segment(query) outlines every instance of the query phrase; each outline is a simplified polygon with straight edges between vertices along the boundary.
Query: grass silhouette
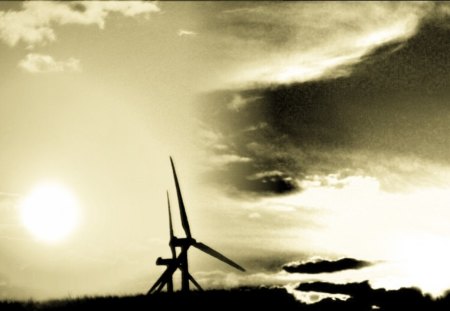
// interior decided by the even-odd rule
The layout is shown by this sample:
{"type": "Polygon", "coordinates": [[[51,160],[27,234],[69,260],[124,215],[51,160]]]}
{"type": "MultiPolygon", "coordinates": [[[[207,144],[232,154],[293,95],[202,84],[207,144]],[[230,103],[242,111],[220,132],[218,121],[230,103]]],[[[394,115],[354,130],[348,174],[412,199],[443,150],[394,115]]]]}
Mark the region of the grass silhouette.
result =
{"type": "MultiPolygon", "coordinates": [[[[226,309],[237,310],[277,310],[281,311],[298,310],[327,311],[344,310],[349,311],[356,310],[360,311],[377,309],[382,310],[450,310],[450,293],[442,298],[434,300],[427,296],[422,294],[419,290],[410,288],[393,291],[383,290],[374,290],[366,287],[362,282],[353,284],[363,284],[364,290],[364,295],[356,295],[345,301],[336,300],[329,298],[310,305],[298,301],[283,288],[242,288],[230,290],[212,290],[201,292],[191,292],[187,293],[177,292],[170,294],[164,292],[150,296],[140,295],[119,297],[115,296],[105,297],[87,297],[71,299],[53,300],[43,302],[25,301],[27,302],[9,301],[0,302],[0,310],[4,311],[35,310],[65,310],[70,311],[91,310],[169,310],[182,307],[187,309],[208,310],[226,309]],[[376,297],[376,301],[369,297],[376,297]]],[[[358,287],[360,285],[351,285],[346,289],[358,287]]],[[[335,293],[339,287],[331,287],[335,293]]],[[[323,287],[323,283],[316,285],[323,287]]]]}

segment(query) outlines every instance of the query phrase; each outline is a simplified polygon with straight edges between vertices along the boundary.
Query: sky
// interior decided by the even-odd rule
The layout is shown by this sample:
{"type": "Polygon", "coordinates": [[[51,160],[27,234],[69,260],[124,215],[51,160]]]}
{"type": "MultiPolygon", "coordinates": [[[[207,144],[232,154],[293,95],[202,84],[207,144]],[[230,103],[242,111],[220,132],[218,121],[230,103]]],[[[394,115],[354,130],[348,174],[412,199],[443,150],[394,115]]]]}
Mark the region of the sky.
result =
{"type": "MultiPolygon", "coordinates": [[[[83,295],[145,293],[163,270],[154,264],[157,257],[170,255],[165,190],[170,192],[173,206],[177,204],[168,155],[175,160],[194,238],[217,249],[249,270],[241,273],[192,249],[189,255],[191,272],[205,288],[247,285],[284,285],[294,289],[300,281],[315,280],[340,283],[368,281],[374,289],[413,286],[436,296],[450,288],[448,207],[450,203],[449,95],[450,8],[446,3],[418,2],[283,2],[33,2],[0,2],[0,254],[0,298],[41,299],[83,295]],[[58,242],[43,241],[30,231],[21,215],[24,203],[36,187],[52,181],[68,190],[75,199],[78,217],[72,232],[58,242]],[[303,268],[318,264],[313,273],[303,268]]],[[[174,210],[175,233],[183,235],[177,214],[174,210]]]]}

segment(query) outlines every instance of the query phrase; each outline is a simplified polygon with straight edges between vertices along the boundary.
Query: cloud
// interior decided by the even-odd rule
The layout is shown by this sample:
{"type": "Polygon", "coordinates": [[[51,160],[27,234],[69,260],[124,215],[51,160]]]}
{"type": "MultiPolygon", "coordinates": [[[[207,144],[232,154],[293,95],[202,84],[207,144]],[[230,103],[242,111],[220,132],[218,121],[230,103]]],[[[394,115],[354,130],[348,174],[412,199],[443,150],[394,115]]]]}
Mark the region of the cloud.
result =
{"type": "Polygon", "coordinates": [[[446,178],[436,170],[430,168],[450,163],[450,146],[445,143],[450,129],[450,114],[445,100],[450,94],[450,72],[442,69],[450,66],[450,32],[445,25],[432,19],[419,26],[415,35],[404,42],[390,42],[365,55],[361,62],[353,67],[350,76],[283,85],[263,86],[239,90],[232,89],[205,93],[199,102],[198,116],[204,122],[204,126],[221,137],[220,144],[227,147],[228,152],[253,160],[244,164],[233,164],[228,167],[229,178],[224,179],[230,186],[245,192],[252,187],[245,186],[249,176],[271,171],[277,171],[300,185],[294,191],[302,190],[303,181],[311,181],[312,176],[329,176],[328,180],[315,180],[320,183],[332,183],[332,175],[336,173],[342,183],[347,176],[364,176],[377,178],[382,189],[389,191],[401,191],[409,188],[442,183],[446,178]],[[249,98],[256,98],[251,104],[242,104],[249,98]]]}
{"type": "Polygon", "coordinates": [[[52,73],[61,72],[77,72],[81,71],[80,61],[78,59],[72,58],[62,61],[58,61],[54,60],[52,56],[48,55],[39,54],[33,53],[29,53],[24,59],[19,62],[18,66],[22,68],[22,69],[31,73],[52,73]]]}
{"type": "Polygon", "coordinates": [[[222,185],[222,190],[227,190],[235,195],[242,194],[259,196],[264,195],[268,196],[275,195],[286,194],[300,190],[299,189],[299,185],[296,180],[291,177],[288,173],[280,172],[269,172],[263,173],[258,170],[257,164],[253,163],[254,159],[244,158],[246,161],[228,161],[226,166],[220,166],[220,173],[218,173],[217,166],[210,166],[210,168],[205,175],[206,180],[214,185],[222,185]]]}
{"type": "Polygon", "coordinates": [[[222,166],[220,165],[225,165],[233,163],[241,163],[250,162],[251,160],[250,158],[244,157],[239,156],[234,154],[223,154],[210,158],[210,160],[209,161],[213,163],[211,164],[222,166]]]}
{"type": "Polygon", "coordinates": [[[329,273],[352,269],[360,269],[372,265],[372,263],[365,261],[355,259],[351,258],[344,258],[334,261],[324,260],[320,260],[311,262],[293,263],[288,264],[282,267],[284,270],[290,273],[305,273],[310,274],[325,273],[329,273]]]}
{"type": "Polygon", "coordinates": [[[10,46],[14,46],[22,42],[32,47],[38,44],[45,44],[56,40],[55,26],[60,25],[74,24],[83,25],[96,25],[100,28],[104,28],[106,18],[112,13],[119,13],[128,17],[133,17],[139,15],[159,12],[160,10],[156,3],[152,2],[134,1],[97,1],[87,2],[83,1],[65,2],[35,1],[27,1],[22,4],[21,10],[0,11],[0,39],[10,46]]]}
{"type": "Polygon", "coordinates": [[[235,3],[219,4],[206,8],[203,35],[210,45],[219,46],[221,53],[215,56],[224,64],[223,73],[223,82],[236,88],[247,87],[253,85],[267,85],[310,81],[325,78],[334,78],[348,76],[353,71],[352,66],[363,60],[365,55],[375,48],[390,42],[404,42],[415,34],[421,21],[433,8],[433,3],[350,3],[329,2],[318,5],[311,3],[235,3]]]}
{"type": "Polygon", "coordinates": [[[228,108],[231,110],[239,111],[240,109],[244,107],[247,103],[239,94],[236,94],[228,105],[228,108]]]}
{"type": "Polygon", "coordinates": [[[216,270],[217,271],[201,272],[197,272],[193,275],[199,283],[206,288],[212,289],[213,288],[229,288],[247,286],[269,286],[273,287],[278,286],[283,286],[296,281],[295,277],[284,272],[276,272],[268,273],[262,272],[241,274],[224,272],[216,270]]]}
{"type": "MultiPolygon", "coordinates": [[[[298,291],[294,289],[293,288],[292,290],[290,285],[287,289],[296,299],[306,304],[317,304],[322,301],[324,300],[328,301],[331,299],[333,302],[338,301],[345,301],[352,297],[348,296],[350,295],[338,294],[334,294],[326,293],[311,291],[306,292],[302,291],[298,291]]],[[[335,308],[337,307],[336,305],[335,308]]]]}
{"type": "MultiPolygon", "coordinates": [[[[373,289],[367,281],[358,283],[335,284],[333,283],[323,282],[301,283],[297,288],[298,291],[308,292],[312,291],[333,294],[343,294],[352,297],[347,301],[359,309],[363,306],[373,309],[376,305],[378,309],[385,310],[396,309],[400,306],[404,309],[415,308],[420,305],[422,309],[433,309],[434,302],[430,296],[423,295],[417,288],[401,288],[397,290],[373,289]]],[[[346,307],[350,308],[351,304],[346,307]]]]}
{"type": "Polygon", "coordinates": [[[254,174],[246,177],[249,182],[257,182],[259,185],[259,187],[256,187],[255,190],[279,193],[283,193],[292,191],[298,189],[298,186],[295,180],[287,174],[276,170],[272,171],[260,172],[254,174]]]}
{"type": "Polygon", "coordinates": [[[196,32],[184,29],[179,29],[177,33],[177,35],[181,37],[184,36],[196,36],[197,34],[196,32]]]}
{"type": "Polygon", "coordinates": [[[261,214],[256,212],[252,212],[254,213],[250,213],[248,216],[248,218],[252,219],[256,219],[261,218],[261,214]]]}
{"type": "Polygon", "coordinates": [[[397,289],[402,286],[418,286],[425,292],[440,296],[449,286],[449,255],[444,246],[449,244],[450,231],[445,220],[449,217],[450,149],[447,142],[450,131],[450,112],[447,100],[450,96],[450,60],[450,34],[447,16],[444,20],[426,19],[419,25],[414,35],[404,41],[392,41],[366,53],[347,75],[333,78],[326,77],[306,82],[237,89],[233,88],[205,93],[199,102],[198,115],[206,129],[213,131],[227,151],[209,150],[215,154],[231,153],[252,159],[251,162],[231,164],[219,170],[211,167],[206,179],[210,185],[239,201],[243,217],[254,231],[257,223],[276,235],[278,245],[306,250],[316,253],[367,259],[373,262],[384,262],[362,269],[347,269],[338,273],[306,274],[293,274],[306,279],[313,277],[332,282],[358,282],[369,279],[371,286],[397,289]],[[256,178],[266,176],[270,173],[288,177],[299,185],[290,192],[271,192],[259,187],[256,178]],[[254,103],[240,106],[238,112],[229,109],[229,105],[238,95],[242,98],[258,98],[254,103]],[[276,212],[277,205],[289,208],[290,212],[276,212]],[[259,213],[262,217],[248,220],[249,213],[259,213]],[[284,232],[280,224],[289,224],[284,232]],[[308,214],[307,210],[314,210],[317,214],[308,214]],[[266,212],[271,207],[274,213],[266,212]]]}
{"type": "Polygon", "coordinates": [[[244,108],[249,104],[256,101],[256,100],[260,98],[256,97],[249,97],[245,98],[240,94],[235,94],[232,99],[227,105],[227,108],[233,111],[235,111],[237,112],[244,108]]]}

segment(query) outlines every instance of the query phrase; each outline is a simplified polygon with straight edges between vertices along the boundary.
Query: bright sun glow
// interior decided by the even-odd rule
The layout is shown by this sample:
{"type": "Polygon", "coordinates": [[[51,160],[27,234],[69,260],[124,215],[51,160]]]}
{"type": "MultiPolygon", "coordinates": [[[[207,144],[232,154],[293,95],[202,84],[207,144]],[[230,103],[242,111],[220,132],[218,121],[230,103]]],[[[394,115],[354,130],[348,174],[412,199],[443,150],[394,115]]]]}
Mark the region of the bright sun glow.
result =
{"type": "Polygon", "coordinates": [[[448,237],[429,235],[424,235],[410,236],[402,241],[398,248],[398,259],[402,264],[402,269],[405,273],[407,283],[418,286],[423,290],[436,296],[446,291],[449,287],[450,267],[449,268],[450,256],[450,252],[448,249],[449,241],[448,237]]]}
{"type": "Polygon", "coordinates": [[[76,225],[78,220],[77,207],[76,201],[73,195],[65,188],[59,184],[47,183],[37,187],[21,202],[21,214],[23,222],[27,229],[38,239],[48,242],[55,242],[60,240],[67,236],[72,231],[76,225]]]}

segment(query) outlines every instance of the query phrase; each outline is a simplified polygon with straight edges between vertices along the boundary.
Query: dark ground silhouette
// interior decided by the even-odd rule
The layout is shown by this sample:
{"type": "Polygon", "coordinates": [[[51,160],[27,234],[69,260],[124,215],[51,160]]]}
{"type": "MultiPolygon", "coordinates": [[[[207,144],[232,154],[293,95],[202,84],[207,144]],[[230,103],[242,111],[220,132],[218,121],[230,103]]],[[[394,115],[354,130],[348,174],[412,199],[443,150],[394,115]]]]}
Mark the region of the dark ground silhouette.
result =
{"type": "Polygon", "coordinates": [[[315,304],[309,305],[297,301],[285,289],[277,288],[243,288],[231,290],[213,290],[202,292],[192,292],[188,293],[176,292],[171,294],[161,293],[149,296],[105,297],[90,297],[42,302],[0,302],[0,310],[4,311],[19,310],[150,310],[171,310],[178,307],[206,310],[212,310],[234,308],[231,310],[277,310],[281,311],[290,310],[305,310],[322,311],[333,310],[360,311],[377,309],[382,310],[450,310],[450,293],[442,298],[434,300],[423,294],[417,289],[407,288],[394,291],[372,289],[367,282],[359,283],[351,283],[343,285],[319,282],[298,285],[305,291],[319,291],[333,293],[346,293],[354,296],[346,301],[325,299],[315,304]]]}

